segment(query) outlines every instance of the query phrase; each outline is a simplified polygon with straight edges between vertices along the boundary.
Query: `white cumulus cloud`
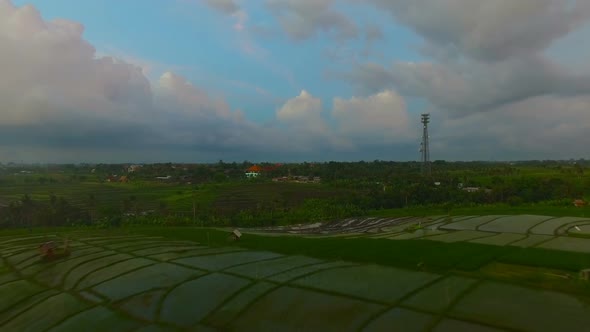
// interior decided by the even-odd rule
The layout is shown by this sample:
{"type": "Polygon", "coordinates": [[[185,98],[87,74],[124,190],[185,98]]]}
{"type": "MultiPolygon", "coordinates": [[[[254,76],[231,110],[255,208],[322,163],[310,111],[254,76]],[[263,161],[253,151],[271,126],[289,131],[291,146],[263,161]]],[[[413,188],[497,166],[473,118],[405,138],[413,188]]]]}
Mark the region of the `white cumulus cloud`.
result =
{"type": "Polygon", "coordinates": [[[403,141],[412,138],[411,124],[404,99],[399,94],[392,90],[386,90],[367,97],[353,97],[349,99],[335,98],[333,102],[333,108],[332,115],[336,121],[339,134],[351,138],[356,138],[367,142],[384,144],[403,141]]]}

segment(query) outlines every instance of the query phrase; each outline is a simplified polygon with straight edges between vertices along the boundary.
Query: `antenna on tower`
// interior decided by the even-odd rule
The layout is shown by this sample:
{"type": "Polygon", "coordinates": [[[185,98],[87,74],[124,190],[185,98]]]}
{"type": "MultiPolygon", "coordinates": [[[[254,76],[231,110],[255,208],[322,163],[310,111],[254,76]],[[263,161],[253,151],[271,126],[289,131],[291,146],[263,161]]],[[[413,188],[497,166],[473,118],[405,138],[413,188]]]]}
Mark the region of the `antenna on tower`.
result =
{"type": "Polygon", "coordinates": [[[426,176],[431,176],[431,166],[430,162],[429,143],[428,124],[430,121],[430,114],[426,113],[421,114],[421,121],[423,125],[423,133],[420,151],[421,153],[422,170],[422,174],[426,176]]]}

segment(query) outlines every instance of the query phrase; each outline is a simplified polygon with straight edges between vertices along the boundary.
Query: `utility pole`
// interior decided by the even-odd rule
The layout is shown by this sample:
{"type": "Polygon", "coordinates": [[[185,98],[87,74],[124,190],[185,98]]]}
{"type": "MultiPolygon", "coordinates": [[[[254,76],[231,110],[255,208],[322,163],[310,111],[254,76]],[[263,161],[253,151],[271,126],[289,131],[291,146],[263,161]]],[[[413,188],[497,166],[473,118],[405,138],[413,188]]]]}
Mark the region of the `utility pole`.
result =
{"type": "Polygon", "coordinates": [[[422,171],[422,175],[430,177],[431,175],[431,169],[429,149],[429,143],[428,124],[430,121],[430,114],[425,113],[421,115],[421,122],[423,125],[423,131],[421,147],[420,151],[421,153],[422,171]]]}
{"type": "Polygon", "coordinates": [[[193,226],[196,222],[196,208],[195,195],[195,191],[193,190],[192,200],[193,210],[193,226]]]}

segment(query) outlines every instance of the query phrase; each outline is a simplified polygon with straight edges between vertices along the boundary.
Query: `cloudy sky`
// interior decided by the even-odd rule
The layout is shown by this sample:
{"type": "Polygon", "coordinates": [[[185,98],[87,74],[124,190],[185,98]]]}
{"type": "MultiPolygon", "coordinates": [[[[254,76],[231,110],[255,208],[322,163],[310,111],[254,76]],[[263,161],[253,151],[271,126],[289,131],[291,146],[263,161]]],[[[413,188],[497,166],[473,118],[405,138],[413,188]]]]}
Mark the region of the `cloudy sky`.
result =
{"type": "Polygon", "coordinates": [[[453,160],[496,160],[590,158],[590,1],[582,0],[155,0],[83,0],[0,0],[0,162],[185,162],[234,161],[417,160],[421,132],[420,113],[431,112],[431,158],[453,160]]]}

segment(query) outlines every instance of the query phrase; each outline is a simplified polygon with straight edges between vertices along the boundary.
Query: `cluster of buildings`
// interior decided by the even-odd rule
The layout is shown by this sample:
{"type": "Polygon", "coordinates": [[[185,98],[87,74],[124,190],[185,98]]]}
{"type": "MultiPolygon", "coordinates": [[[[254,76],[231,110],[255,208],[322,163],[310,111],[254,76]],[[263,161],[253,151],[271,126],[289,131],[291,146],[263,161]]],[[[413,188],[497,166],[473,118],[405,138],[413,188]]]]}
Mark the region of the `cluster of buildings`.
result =
{"type": "Polygon", "coordinates": [[[322,182],[320,177],[300,176],[293,176],[289,177],[285,176],[283,177],[277,177],[272,179],[273,182],[284,182],[305,183],[318,183],[322,182]]]}
{"type": "MultiPolygon", "coordinates": [[[[295,176],[289,176],[276,177],[272,178],[272,182],[283,182],[306,183],[319,183],[322,179],[319,177],[303,176],[299,175],[295,176]]],[[[249,167],[245,172],[245,176],[248,178],[255,178],[259,177],[262,173],[276,170],[282,165],[278,164],[273,166],[267,167],[263,167],[256,165],[249,167]]]]}
{"type": "Polygon", "coordinates": [[[126,176],[110,175],[108,176],[107,177],[106,182],[114,182],[123,183],[127,183],[129,182],[129,178],[126,176]]]}

